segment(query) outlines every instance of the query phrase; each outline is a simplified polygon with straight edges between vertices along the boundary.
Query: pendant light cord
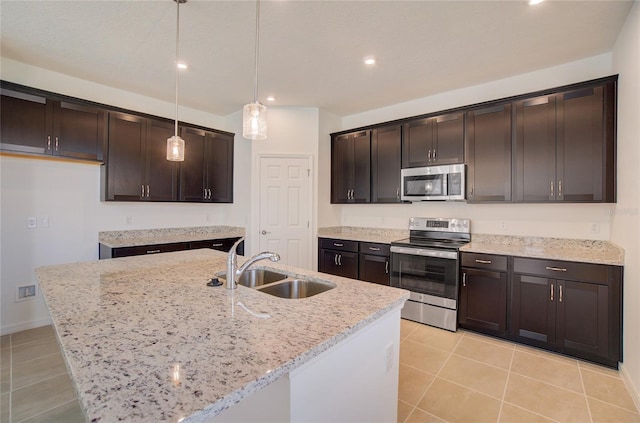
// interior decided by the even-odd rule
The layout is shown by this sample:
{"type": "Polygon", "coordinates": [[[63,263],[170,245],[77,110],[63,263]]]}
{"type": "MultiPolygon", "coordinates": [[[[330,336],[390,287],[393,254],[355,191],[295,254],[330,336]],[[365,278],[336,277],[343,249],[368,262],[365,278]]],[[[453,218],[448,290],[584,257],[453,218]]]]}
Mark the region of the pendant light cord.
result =
{"type": "Polygon", "coordinates": [[[258,70],[259,48],[259,26],[260,4],[260,0],[256,0],[256,32],[255,55],[255,64],[254,87],[254,102],[257,102],[258,90],[258,70]]]}
{"type": "Polygon", "coordinates": [[[179,22],[180,24],[179,15],[179,9],[181,0],[175,0],[177,4],[176,23],[176,63],[174,64],[175,70],[175,129],[174,134],[177,138],[178,134],[178,93],[179,71],[178,65],[179,59],[179,22]]]}

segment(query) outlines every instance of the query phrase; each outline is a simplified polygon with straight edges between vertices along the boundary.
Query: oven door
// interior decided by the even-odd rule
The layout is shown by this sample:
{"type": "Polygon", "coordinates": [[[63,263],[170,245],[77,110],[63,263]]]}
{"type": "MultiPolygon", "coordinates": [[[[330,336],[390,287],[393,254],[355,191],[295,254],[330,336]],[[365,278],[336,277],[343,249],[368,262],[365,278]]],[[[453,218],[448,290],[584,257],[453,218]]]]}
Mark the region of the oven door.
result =
{"type": "Polygon", "coordinates": [[[391,246],[391,273],[390,278],[391,286],[406,289],[418,294],[411,297],[419,297],[421,302],[452,309],[457,309],[458,285],[458,251],[435,250],[422,248],[391,246]]]}

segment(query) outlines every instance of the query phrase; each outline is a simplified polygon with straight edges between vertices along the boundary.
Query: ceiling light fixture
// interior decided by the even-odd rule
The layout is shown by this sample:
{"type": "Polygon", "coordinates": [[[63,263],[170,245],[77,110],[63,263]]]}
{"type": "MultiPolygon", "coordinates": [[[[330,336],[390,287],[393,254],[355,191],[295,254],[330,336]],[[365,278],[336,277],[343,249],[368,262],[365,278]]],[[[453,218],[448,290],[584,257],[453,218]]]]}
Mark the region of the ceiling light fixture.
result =
{"type": "Polygon", "coordinates": [[[184,70],[188,69],[188,65],[187,64],[182,62],[178,62],[177,64],[177,68],[183,70],[184,70]]]}
{"type": "Polygon", "coordinates": [[[531,6],[539,4],[543,2],[545,0],[529,0],[529,5],[531,6]]]}
{"type": "Polygon", "coordinates": [[[375,58],[371,57],[367,57],[362,61],[367,65],[374,65],[376,62],[375,58]]]}
{"type": "Polygon", "coordinates": [[[174,136],[167,139],[167,146],[166,159],[170,161],[184,161],[185,143],[183,139],[178,136],[178,86],[180,65],[179,58],[179,8],[181,3],[186,3],[187,0],[173,0],[177,3],[176,24],[176,61],[177,65],[175,69],[175,129],[174,136]]]}
{"type": "Polygon", "coordinates": [[[274,96],[268,96],[267,99],[268,102],[274,102],[276,100],[274,96]]]}
{"type": "Polygon", "coordinates": [[[259,22],[260,0],[256,0],[256,30],[255,53],[255,65],[254,88],[254,101],[243,106],[243,137],[247,139],[256,140],[264,140],[267,136],[266,107],[258,101],[258,70],[259,48],[259,22]]]}

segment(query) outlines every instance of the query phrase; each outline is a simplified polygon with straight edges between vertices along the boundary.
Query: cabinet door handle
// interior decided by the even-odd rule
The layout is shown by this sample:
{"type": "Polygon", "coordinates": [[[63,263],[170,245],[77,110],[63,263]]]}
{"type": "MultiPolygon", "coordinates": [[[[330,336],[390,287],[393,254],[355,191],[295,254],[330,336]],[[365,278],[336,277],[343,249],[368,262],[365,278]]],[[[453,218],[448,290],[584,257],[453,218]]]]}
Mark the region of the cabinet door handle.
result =
{"type": "Polygon", "coordinates": [[[385,263],[385,274],[389,274],[389,260],[386,260],[385,263]]]}
{"type": "Polygon", "coordinates": [[[561,198],[562,196],[562,182],[560,179],[558,182],[558,198],[561,198]]]}
{"type": "Polygon", "coordinates": [[[212,193],[211,189],[208,189],[208,199],[212,199],[212,193]]]}
{"type": "Polygon", "coordinates": [[[554,284],[550,284],[550,301],[553,301],[554,299],[554,284]]]}
{"type": "Polygon", "coordinates": [[[146,187],[146,197],[149,198],[150,194],[150,187],[148,184],[146,187]]]}
{"type": "Polygon", "coordinates": [[[470,197],[473,197],[474,195],[474,188],[475,187],[471,186],[470,191],[470,197]]]}
{"type": "Polygon", "coordinates": [[[561,283],[559,286],[559,302],[562,302],[563,300],[563,286],[561,283]]]}
{"type": "Polygon", "coordinates": [[[548,266],[544,268],[547,270],[563,272],[566,272],[567,270],[566,268],[552,267],[548,266]]]}
{"type": "Polygon", "coordinates": [[[58,152],[59,150],[59,138],[57,137],[55,137],[55,151],[58,152]]]}
{"type": "Polygon", "coordinates": [[[380,248],[374,247],[369,247],[369,250],[374,251],[380,251],[380,248]]]}
{"type": "Polygon", "coordinates": [[[490,264],[493,262],[490,260],[486,260],[476,259],[475,262],[477,263],[486,264],[490,264]]]}
{"type": "Polygon", "coordinates": [[[342,259],[341,261],[342,257],[340,253],[338,256],[338,263],[341,267],[342,265],[342,259]]]}
{"type": "Polygon", "coordinates": [[[436,153],[437,155],[437,150],[435,149],[433,149],[433,161],[436,161],[437,158],[436,153]]]}
{"type": "Polygon", "coordinates": [[[160,249],[155,249],[157,250],[147,250],[146,252],[147,254],[151,254],[160,253],[160,249]]]}
{"type": "Polygon", "coordinates": [[[432,152],[431,154],[431,149],[429,149],[428,152],[428,161],[431,162],[432,158],[431,160],[432,152]]]}
{"type": "Polygon", "coordinates": [[[51,149],[51,136],[47,136],[47,150],[50,151],[51,149]]]}
{"type": "Polygon", "coordinates": [[[400,199],[400,189],[398,186],[397,189],[396,195],[397,199],[400,199]]]}
{"type": "Polygon", "coordinates": [[[552,199],[554,196],[554,183],[552,180],[550,183],[550,195],[552,199]]]}
{"type": "Polygon", "coordinates": [[[143,183],[141,186],[141,198],[144,198],[145,196],[145,188],[143,183]]]}
{"type": "Polygon", "coordinates": [[[463,287],[466,287],[466,273],[463,273],[463,287]]]}
{"type": "Polygon", "coordinates": [[[207,189],[205,188],[203,188],[203,199],[205,199],[206,201],[207,197],[207,189]]]}
{"type": "Polygon", "coordinates": [[[338,254],[334,254],[334,263],[337,267],[338,263],[338,254]]]}

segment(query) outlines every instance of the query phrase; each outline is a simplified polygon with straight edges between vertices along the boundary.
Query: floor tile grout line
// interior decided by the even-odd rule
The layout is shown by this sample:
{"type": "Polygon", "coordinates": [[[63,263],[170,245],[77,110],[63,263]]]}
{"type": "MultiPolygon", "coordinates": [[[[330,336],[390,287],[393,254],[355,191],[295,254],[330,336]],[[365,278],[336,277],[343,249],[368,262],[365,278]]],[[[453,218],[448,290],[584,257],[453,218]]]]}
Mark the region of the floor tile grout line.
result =
{"type": "Polygon", "coordinates": [[[585,395],[588,403],[588,399],[592,399],[603,403],[609,406],[611,406],[617,408],[621,410],[627,411],[637,415],[640,416],[640,410],[635,410],[635,411],[625,407],[603,400],[603,399],[588,395],[585,395]]]}
{"type": "Polygon", "coordinates": [[[16,392],[33,386],[34,385],[47,381],[51,379],[65,375],[69,375],[65,367],[64,371],[61,372],[43,379],[39,379],[38,381],[20,387],[16,389],[14,389],[12,385],[11,388],[12,392],[16,392]]]}
{"type": "Polygon", "coordinates": [[[503,390],[502,397],[500,400],[500,407],[497,419],[497,422],[500,422],[501,416],[505,401],[506,393],[508,388],[510,375],[511,375],[511,371],[513,364],[513,363],[515,356],[516,351],[515,347],[512,351],[511,357],[508,370],[507,371],[507,376],[503,390]]]}
{"type": "Polygon", "coordinates": [[[583,393],[577,392],[567,388],[542,380],[526,375],[521,374],[516,372],[511,372],[515,375],[531,380],[545,384],[545,385],[560,389],[569,393],[580,396],[585,396],[585,395],[584,391],[583,393]]]}
{"type": "Polygon", "coordinates": [[[535,411],[529,409],[517,404],[509,402],[510,401],[504,401],[504,403],[509,405],[513,407],[515,407],[535,415],[550,421],[558,423],[563,423],[563,422],[550,417],[546,416],[535,411]]]}
{"type": "MultiPolygon", "coordinates": [[[[28,360],[22,361],[16,364],[12,364],[11,368],[12,367],[16,367],[31,363],[32,361],[39,360],[53,355],[60,354],[62,357],[62,353],[59,349],[58,351],[51,353],[42,355],[28,360]]],[[[64,356],[63,359],[64,361],[64,356]]]]}
{"type": "Polygon", "coordinates": [[[55,332],[54,334],[36,338],[31,340],[27,342],[24,342],[17,344],[12,343],[11,349],[12,348],[27,346],[36,342],[46,339],[52,338],[56,339],[56,337],[55,332]]]}
{"type": "Polygon", "coordinates": [[[75,397],[74,399],[61,403],[51,407],[50,408],[43,411],[34,415],[27,417],[19,421],[15,422],[10,421],[12,422],[10,423],[21,423],[42,415],[57,408],[78,400],[75,397]]]}

